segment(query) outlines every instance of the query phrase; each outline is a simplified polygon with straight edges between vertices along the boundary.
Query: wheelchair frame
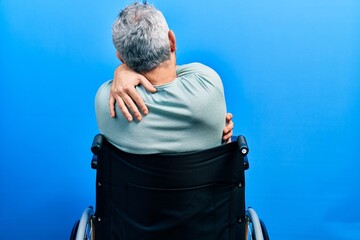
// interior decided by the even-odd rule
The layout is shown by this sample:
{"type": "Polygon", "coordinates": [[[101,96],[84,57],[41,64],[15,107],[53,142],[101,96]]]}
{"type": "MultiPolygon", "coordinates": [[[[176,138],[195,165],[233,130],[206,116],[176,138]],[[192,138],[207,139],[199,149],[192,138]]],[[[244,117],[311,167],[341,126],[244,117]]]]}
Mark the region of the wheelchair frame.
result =
{"type": "MultiPolygon", "coordinates": [[[[70,240],[95,240],[95,230],[94,223],[95,217],[93,207],[89,205],[83,212],[80,220],[76,221],[74,225],[70,236],[70,240]]],[[[252,207],[247,207],[245,214],[245,219],[246,223],[245,234],[244,238],[238,240],[268,240],[270,239],[266,228],[264,223],[258,216],[256,212],[252,207]]],[[[94,137],[94,139],[91,148],[93,155],[91,166],[93,169],[97,169],[97,157],[103,143],[103,137],[100,133],[94,137]]],[[[247,159],[247,155],[249,150],[245,136],[238,136],[236,140],[240,151],[244,158],[244,169],[246,170],[250,167],[247,159]]],[[[242,222],[242,219],[238,220],[242,222]]]]}

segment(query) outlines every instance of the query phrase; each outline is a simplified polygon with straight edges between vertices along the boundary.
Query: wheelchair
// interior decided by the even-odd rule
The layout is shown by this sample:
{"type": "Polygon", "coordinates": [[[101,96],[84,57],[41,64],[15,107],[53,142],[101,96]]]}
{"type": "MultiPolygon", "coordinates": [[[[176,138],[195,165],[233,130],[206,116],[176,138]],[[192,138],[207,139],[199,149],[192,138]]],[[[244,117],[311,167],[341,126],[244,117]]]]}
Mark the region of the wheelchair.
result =
{"type": "Polygon", "coordinates": [[[131,240],[190,240],[195,239],[268,240],[269,236],[264,223],[252,207],[245,208],[245,172],[249,167],[247,155],[249,149],[244,136],[233,137],[233,142],[203,151],[186,153],[166,154],[150,154],[146,155],[130,154],[120,150],[107,141],[103,135],[97,134],[94,139],[91,148],[93,155],[91,167],[96,170],[96,210],[91,206],[85,209],[80,219],[75,223],[70,236],[70,240],[94,239],[99,240],[108,239],[131,240]]]}

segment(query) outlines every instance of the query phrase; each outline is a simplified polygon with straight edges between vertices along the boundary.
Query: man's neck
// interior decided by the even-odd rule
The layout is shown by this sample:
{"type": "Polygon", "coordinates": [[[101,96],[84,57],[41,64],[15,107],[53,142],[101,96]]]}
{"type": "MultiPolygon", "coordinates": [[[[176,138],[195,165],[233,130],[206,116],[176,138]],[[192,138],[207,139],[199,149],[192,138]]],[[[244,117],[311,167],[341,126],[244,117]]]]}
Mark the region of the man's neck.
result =
{"type": "Polygon", "coordinates": [[[163,63],[158,67],[148,72],[143,74],[145,78],[146,78],[150,81],[152,85],[156,86],[157,85],[161,85],[169,83],[176,79],[177,75],[176,74],[176,64],[175,57],[172,53],[171,56],[169,60],[163,63]]]}

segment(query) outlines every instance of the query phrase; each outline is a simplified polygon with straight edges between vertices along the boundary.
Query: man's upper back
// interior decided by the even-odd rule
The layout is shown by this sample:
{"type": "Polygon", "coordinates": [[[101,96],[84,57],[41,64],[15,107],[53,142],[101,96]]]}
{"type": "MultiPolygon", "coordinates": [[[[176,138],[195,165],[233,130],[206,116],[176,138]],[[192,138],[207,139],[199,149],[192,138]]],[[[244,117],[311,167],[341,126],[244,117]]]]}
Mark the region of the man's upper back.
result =
{"type": "Polygon", "coordinates": [[[96,116],[100,132],[113,144],[122,150],[128,152],[142,154],[157,153],[184,152],[201,150],[220,145],[222,141],[222,133],[225,123],[226,108],[222,82],[217,73],[210,68],[199,63],[190,64],[179,66],[177,70],[177,78],[170,83],[156,87],[157,93],[149,93],[141,86],[137,87],[137,90],[148,107],[150,113],[139,122],[128,122],[120,113],[119,109],[117,109],[117,118],[111,118],[108,107],[109,94],[112,81],[105,82],[98,90],[95,101],[96,116]]]}

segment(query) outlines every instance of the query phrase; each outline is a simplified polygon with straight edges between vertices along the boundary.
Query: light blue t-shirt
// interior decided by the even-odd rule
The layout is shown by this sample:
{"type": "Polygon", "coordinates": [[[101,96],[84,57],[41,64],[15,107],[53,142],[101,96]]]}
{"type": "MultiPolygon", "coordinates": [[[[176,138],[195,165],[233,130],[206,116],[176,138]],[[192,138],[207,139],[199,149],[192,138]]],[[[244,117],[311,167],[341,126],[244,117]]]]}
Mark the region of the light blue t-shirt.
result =
{"type": "Polygon", "coordinates": [[[142,85],[136,88],[149,110],[149,114],[143,117],[140,122],[136,121],[128,122],[123,116],[120,110],[116,107],[117,118],[111,118],[109,112],[108,103],[112,81],[105,82],[99,89],[96,95],[95,102],[96,118],[100,132],[114,145],[125,152],[141,154],[186,152],[206,149],[217,146],[222,144],[222,134],[225,124],[226,106],[222,82],[218,74],[210,68],[200,63],[192,63],[177,67],[177,78],[170,83],[157,86],[157,93],[149,93],[142,85]]]}

